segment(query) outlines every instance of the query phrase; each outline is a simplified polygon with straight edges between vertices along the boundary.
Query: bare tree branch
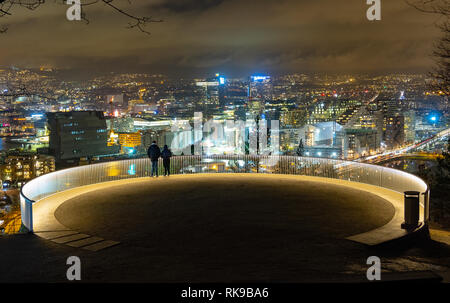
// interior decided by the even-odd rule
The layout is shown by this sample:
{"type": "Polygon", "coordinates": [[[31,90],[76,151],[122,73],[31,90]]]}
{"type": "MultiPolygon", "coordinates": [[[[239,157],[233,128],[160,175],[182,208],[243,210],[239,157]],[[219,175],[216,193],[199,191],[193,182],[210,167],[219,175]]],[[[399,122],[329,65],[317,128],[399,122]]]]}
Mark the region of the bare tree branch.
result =
{"type": "Polygon", "coordinates": [[[37,97],[48,100],[56,100],[53,96],[45,95],[40,92],[39,86],[35,89],[30,89],[30,87],[34,85],[27,84],[19,82],[20,83],[13,83],[9,82],[2,85],[7,88],[6,89],[5,91],[0,91],[0,97],[37,97]]]}
{"type": "Polygon", "coordinates": [[[444,20],[437,24],[437,27],[441,30],[442,36],[434,45],[434,49],[432,53],[435,62],[435,66],[429,75],[434,79],[430,86],[432,90],[442,92],[445,96],[450,96],[450,0],[405,0],[409,5],[422,12],[439,15],[444,20]]]}
{"type": "MultiPolygon", "coordinates": [[[[147,16],[138,16],[131,13],[127,10],[120,8],[115,0],[86,0],[80,4],[83,8],[95,5],[99,5],[102,4],[108,7],[114,11],[126,17],[131,20],[128,24],[127,28],[133,29],[135,28],[146,34],[151,34],[145,28],[149,23],[160,22],[164,21],[147,16]]],[[[14,14],[12,12],[15,7],[21,7],[30,10],[34,10],[47,2],[44,0],[0,0],[0,17],[11,16],[14,14]]],[[[82,11],[82,19],[89,25],[89,19],[88,19],[84,9],[82,11]]],[[[0,33],[5,33],[8,28],[5,24],[0,29],[0,33]]],[[[66,0],[54,0],[55,3],[65,4],[66,0]]],[[[127,0],[128,5],[132,6],[133,4],[131,0],[127,0]]]]}
{"type": "Polygon", "coordinates": [[[422,12],[429,13],[437,14],[441,15],[448,16],[450,15],[450,0],[405,0],[407,4],[408,4],[413,7],[422,12]]]}

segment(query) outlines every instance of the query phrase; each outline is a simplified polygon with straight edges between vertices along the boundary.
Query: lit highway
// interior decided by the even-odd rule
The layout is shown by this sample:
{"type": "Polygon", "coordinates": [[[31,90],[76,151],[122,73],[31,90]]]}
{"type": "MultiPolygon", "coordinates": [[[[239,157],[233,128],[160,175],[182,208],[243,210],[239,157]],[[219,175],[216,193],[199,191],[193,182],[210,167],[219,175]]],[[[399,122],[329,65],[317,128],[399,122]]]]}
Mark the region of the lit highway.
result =
{"type": "Polygon", "coordinates": [[[419,149],[442,140],[450,134],[450,128],[448,128],[427,139],[420,142],[400,147],[399,148],[383,152],[378,154],[360,158],[355,161],[361,162],[370,163],[377,163],[385,161],[391,159],[403,156],[417,149],[419,149]]]}

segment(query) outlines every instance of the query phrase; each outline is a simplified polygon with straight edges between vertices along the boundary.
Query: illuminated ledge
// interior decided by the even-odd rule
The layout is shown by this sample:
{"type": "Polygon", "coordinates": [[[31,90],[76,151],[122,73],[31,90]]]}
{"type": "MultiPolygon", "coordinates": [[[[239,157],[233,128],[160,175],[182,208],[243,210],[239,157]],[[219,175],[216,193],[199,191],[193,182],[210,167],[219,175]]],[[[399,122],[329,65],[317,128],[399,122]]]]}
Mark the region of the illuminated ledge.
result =
{"type": "MultiPolygon", "coordinates": [[[[266,178],[275,177],[281,179],[291,179],[302,181],[310,181],[345,186],[371,193],[391,203],[395,210],[394,215],[390,222],[376,229],[349,237],[347,239],[367,245],[375,245],[403,237],[410,234],[404,230],[400,226],[403,221],[404,204],[403,201],[403,194],[385,188],[367,184],[343,180],[319,177],[288,175],[262,174],[251,174],[252,177],[259,178],[266,178]]],[[[39,236],[45,235],[45,232],[64,231],[70,230],[56,219],[54,214],[57,208],[66,201],[79,195],[98,190],[103,190],[111,186],[129,184],[139,182],[157,182],[159,179],[152,179],[148,177],[139,178],[125,179],[94,184],[79,187],[56,193],[40,200],[33,204],[34,221],[35,233],[39,236]]],[[[219,175],[223,177],[237,178],[240,176],[249,176],[249,174],[236,174],[196,174],[193,176],[209,178],[219,175]]],[[[169,178],[188,178],[193,175],[174,175],[169,178]]],[[[421,208],[421,214],[424,209],[421,208]]]]}
{"type": "MultiPolygon", "coordinates": [[[[380,194],[377,195],[389,201],[395,207],[395,213],[391,221],[383,226],[373,230],[363,233],[348,237],[346,239],[353,241],[372,246],[381,244],[390,241],[398,239],[416,232],[424,227],[424,222],[419,222],[419,227],[413,230],[409,231],[401,228],[401,225],[404,221],[403,217],[404,211],[404,198],[402,194],[382,188],[378,187],[380,190],[380,194]],[[390,193],[381,193],[382,190],[385,191],[390,191],[390,193]]],[[[420,217],[423,217],[423,207],[420,205],[420,217]]]]}

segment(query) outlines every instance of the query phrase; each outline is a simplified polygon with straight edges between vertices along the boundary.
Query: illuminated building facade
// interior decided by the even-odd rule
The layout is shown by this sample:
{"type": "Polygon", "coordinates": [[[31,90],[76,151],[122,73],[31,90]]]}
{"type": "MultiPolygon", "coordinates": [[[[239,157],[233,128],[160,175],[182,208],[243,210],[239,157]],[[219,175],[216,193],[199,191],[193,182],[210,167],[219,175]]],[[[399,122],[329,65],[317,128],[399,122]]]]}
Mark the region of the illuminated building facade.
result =
{"type": "Polygon", "coordinates": [[[34,153],[20,152],[11,152],[2,159],[1,170],[1,176],[2,180],[8,180],[14,183],[18,181],[18,183],[27,181],[44,174],[55,171],[55,159],[53,156],[45,155],[39,155],[34,153]]]}
{"type": "Polygon", "coordinates": [[[335,121],[342,125],[344,125],[354,116],[358,109],[361,105],[361,101],[351,100],[329,100],[325,101],[319,102],[315,104],[313,110],[309,113],[308,120],[308,124],[314,124],[322,122],[335,121]]]}
{"type": "Polygon", "coordinates": [[[141,135],[141,138],[140,153],[146,154],[148,147],[153,143],[151,142],[156,141],[157,145],[161,147],[162,147],[167,144],[170,148],[170,132],[166,130],[162,129],[154,129],[156,130],[146,129],[148,130],[144,130],[140,131],[141,135]]]}
{"type": "Polygon", "coordinates": [[[108,132],[105,118],[102,111],[79,111],[77,112],[65,112],[47,113],[49,134],[49,151],[51,155],[55,156],[56,161],[70,159],[78,159],[82,157],[104,156],[119,153],[119,146],[108,146],[108,132]]]}
{"type": "Polygon", "coordinates": [[[292,127],[296,128],[301,127],[306,124],[306,117],[307,115],[306,110],[302,109],[291,109],[293,110],[288,110],[280,112],[280,124],[284,127],[292,127]]]}
{"type": "Polygon", "coordinates": [[[342,152],[344,157],[350,159],[355,158],[360,156],[364,156],[368,155],[379,148],[380,144],[379,138],[377,130],[373,129],[365,128],[361,128],[359,129],[346,129],[342,132],[346,135],[343,138],[343,150],[342,152]]]}
{"type": "Polygon", "coordinates": [[[405,140],[404,122],[405,120],[404,116],[400,115],[395,116],[391,116],[386,118],[386,127],[384,139],[385,143],[388,148],[395,148],[400,146],[404,144],[405,140]]]}
{"type": "Polygon", "coordinates": [[[416,122],[416,118],[415,111],[411,110],[404,112],[404,127],[405,141],[409,143],[413,143],[415,141],[416,129],[415,130],[416,122]]]}
{"type": "Polygon", "coordinates": [[[314,145],[315,141],[315,131],[313,126],[308,126],[305,131],[305,145],[309,147],[315,146],[314,145]]]}
{"type": "Polygon", "coordinates": [[[142,143],[141,141],[142,137],[140,132],[136,132],[134,133],[118,133],[118,140],[121,147],[121,153],[131,154],[135,154],[137,149],[141,144],[142,143]]]}
{"type": "Polygon", "coordinates": [[[219,79],[214,78],[212,79],[208,79],[205,81],[197,81],[196,84],[197,86],[202,88],[203,92],[203,96],[201,99],[201,105],[219,105],[219,88],[220,84],[218,80],[219,79]]]}
{"type": "Polygon", "coordinates": [[[270,76],[264,76],[256,75],[250,77],[248,92],[249,100],[255,99],[257,100],[261,100],[264,102],[268,100],[272,100],[273,98],[273,87],[272,80],[270,76]]]}

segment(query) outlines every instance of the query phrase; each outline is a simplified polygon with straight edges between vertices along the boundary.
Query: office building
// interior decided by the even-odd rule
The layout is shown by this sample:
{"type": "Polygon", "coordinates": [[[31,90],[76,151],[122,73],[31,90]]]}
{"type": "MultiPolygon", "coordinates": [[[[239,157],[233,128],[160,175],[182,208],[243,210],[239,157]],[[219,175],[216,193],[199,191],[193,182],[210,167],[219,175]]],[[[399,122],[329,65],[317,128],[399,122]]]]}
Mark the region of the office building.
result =
{"type": "Polygon", "coordinates": [[[78,159],[82,157],[105,156],[119,153],[119,146],[107,146],[108,136],[108,132],[105,118],[102,111],[75,111],[73,112],[63,112],[47,113],[49,134],[49,153],[55,157],[57,161],[71,159],[78,159]]]}

